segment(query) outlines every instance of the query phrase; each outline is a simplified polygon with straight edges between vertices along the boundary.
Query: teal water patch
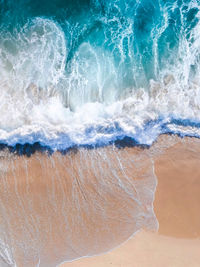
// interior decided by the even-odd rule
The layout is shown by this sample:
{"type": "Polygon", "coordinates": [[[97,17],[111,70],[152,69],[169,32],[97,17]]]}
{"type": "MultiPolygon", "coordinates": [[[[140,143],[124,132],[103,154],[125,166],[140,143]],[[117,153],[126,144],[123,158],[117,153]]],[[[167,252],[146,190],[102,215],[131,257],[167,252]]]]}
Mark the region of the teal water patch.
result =
{"type": "Polygon", "coordinates": [[[50,2],[45,0],[39,1],[27,1],[21,0],[16,2],[9,0],[0,2],[1,31],[5,29],[9,31],[13,34],[16,30],[20,31],[27,22],[37,17],[41,17],[52,20],[60,25],[65,33],[65,37],[67,41],[68,56],[66,62],[66,69],[69,68],[70,62],[73,58],[75,53],[83,42],[88,42],[93,48],[100,47],[109,52],[111,57],[113,57],[115,66],[118,73],[119,84],[124,87],[124,91],[127,87],[138,86],[142,86],[148,83],[150,79],[157,79],[162,70],[169,66],[166,64],[175,64],[177,59],[177,50],[182,39],[185,38],[192,43],[191,36],[191,32],[195,28],[199,21],[199,3],[193,0],[187,1],[160,1],[156,0],[124,1],[91,1],[87,0],[83,1],[68,1],[54,0],[50,2]]]}
{"type": "Polygon", "coordinates": [[[163,132],[166,122],[170,123],[171,119],[200,121],[200,105],[199,101],[200,87],[200,4],[197,0],[183,1],[146,0],[106,1],[95,0],[87,1],[63,1],[59,0],[47,1],[22,1],[0,0],[0,78],[1,96],[0,141],[9,145],[28,142],[40,142],[45,145],[62,148],[68,144],[78,145],[93,144],[99,140],[114,140],[120,136],[130,136],[144,143],[150,144],[157,136],[163,132]],[[113,125],[119,125],[111,135],[110,131],[100,132],[96,129],[109,129],[113,125]],[[152,122],[159,122],[149,131],[145,131],[152,122]],[[93,134],[88,137],[88,129],[94,129],[93,134]]]}

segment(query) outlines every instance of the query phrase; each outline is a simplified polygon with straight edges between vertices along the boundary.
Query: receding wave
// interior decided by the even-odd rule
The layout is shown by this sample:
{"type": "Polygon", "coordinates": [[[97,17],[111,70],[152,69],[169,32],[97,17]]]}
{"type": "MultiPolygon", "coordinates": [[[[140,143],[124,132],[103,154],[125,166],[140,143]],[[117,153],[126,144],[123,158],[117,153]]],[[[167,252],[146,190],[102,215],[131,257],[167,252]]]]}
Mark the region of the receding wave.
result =
{"type": "Polygon", "coordinates": [[[141,229],[156,230],[158,225],[153,209],[153,203],[156,181],[152,160],[145,151],[119,150],[113,147],[88,150],[81,149],[64,156],[57,152],[50,157],[37,153],[30,157],[17,156],[6,152],[1,152],[0,167],[0,208],[1,212],[0,221],[0,266],[22,266],[43,266],[54,267],[64,261],[71,261],[84,256],[91,256],[108,251],[117,246],[141,229]]]}

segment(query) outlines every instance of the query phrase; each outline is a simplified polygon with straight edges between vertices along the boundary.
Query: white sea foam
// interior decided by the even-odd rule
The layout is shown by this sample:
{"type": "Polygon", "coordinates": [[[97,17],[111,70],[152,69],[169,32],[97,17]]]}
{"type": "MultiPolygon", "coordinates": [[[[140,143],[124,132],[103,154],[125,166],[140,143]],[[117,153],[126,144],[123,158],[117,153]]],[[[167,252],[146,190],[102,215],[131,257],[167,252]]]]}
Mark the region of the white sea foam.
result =
{"type": "MultiPolygon", "coordinates": [[[[185,120],[196,122],[200,121],[200,82],[199,71],[200,65],[199,61],[200,51],[200,24],[196,25],[189,40],[183,38],[178,48],[179,55],[177,64],[173,69],[170,64],[160,73],[157,81],[151,80],[148,88],[130,88],[123,93],[118,82],[118,71],[115,66],[112,54],[99,47],[94,48],[89,42],[83,42],[70,62],[70,70],[66,71],[67,43],[63,30],[54,21],[43,18],[37,18],[27,23],[19,32],[12,35],[3,31],[0,43],[0,69],[1,81],[0,112],[1,116],[0,125],[0,142],[10,145],[39,142],[43,145],[50,146],[54,149],[65,149],[74,145],[105,144],[128,135],[133,138],[139,143],[150,145],[160,133],[170,131],[171,127],[166,127],[172,118],[180,121],[185,120]],[[191,65],[196,67],[195,73],[191,74],[191,65]]],[[[189,129],[185,128],[183,134],[196,135],[197,131],[194,127],[189,129]]]]}

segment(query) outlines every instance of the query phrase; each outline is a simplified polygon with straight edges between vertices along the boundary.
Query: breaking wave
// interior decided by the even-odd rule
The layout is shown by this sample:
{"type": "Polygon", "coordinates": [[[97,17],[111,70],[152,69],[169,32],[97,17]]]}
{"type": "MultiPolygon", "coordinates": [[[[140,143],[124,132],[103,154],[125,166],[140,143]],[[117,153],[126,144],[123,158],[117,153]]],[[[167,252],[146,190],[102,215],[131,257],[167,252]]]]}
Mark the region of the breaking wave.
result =
{"type": "Polygon", "coordinates": [[[49,146],[53,149],[66,149],[75,145],[103,145],[127,136],[133,138],[137,143],[151,145],[158,135],[162,133],[173,133],[199,137],[200,107],[200,5],[196,0],[185,1],[147,1],[143,0],[137,1],[104,1],[100,0],[84,1],[54,1],[47,7],[44,1],[30,1],[28,6],[21,0],[16,8],[12,1],[1,1],[0,34],[0,87],[1,91],[0,100],[0,142],[9,145],[40,142],[41,145],[49,146]]]}

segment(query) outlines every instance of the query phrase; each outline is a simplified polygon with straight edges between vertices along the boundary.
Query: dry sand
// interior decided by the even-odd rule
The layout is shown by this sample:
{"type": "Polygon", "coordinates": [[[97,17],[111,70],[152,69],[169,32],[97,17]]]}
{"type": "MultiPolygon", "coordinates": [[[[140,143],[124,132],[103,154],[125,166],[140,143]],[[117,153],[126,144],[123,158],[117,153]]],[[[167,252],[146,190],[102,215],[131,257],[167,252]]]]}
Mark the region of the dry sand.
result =
{"type": "MultiPolygon", "coordinates": [[[[154,203],[155,213],[159,222],[159,229],[158,233],[154,233],[143,231],[139,232],[135,236],[119,247],[104,255],[91,258],[86,258],[70,263],[63,264],[62,267],[152,267],[200,267],[200,173],[200,142],[196,139],[184,138],[186,139],[178,139],[178,142],[166,149],[164,153],[155,159],[155,171],[158,181],[154,203]]],[[[161,137],[157,144],[158,148],[160,143],[162,143],[169,139],[169,137],[161,137]]]]}
{"type": "Polygon", "coordinates": [[[123,245],[104,255],[94,257],[90,258],[86,258],[70,263],[66,263],[60,266],[65,267],[200,267],[200,241],[198,240],[177,239],[172,237],[167,237],[159,235],[154,233],[146,232],[142,231],[135,236],[124,244],[123,245]]]}
{"type": "Polygon", "coordinates": [[[29,158],[14,156],[3,153],[0,158],[0,238],[10,245],[18,267],[34,267],[40,262],[43,266],[52,267],[66,259],[66,251],[68,259],[84,255],[107,251],[115,246],[119,247],[106,254],[89,258],[83,258],[70,263],[63,263],[61,267],[105,267],[109,266],[136,267],[186,266],[191,267],[200,266],[200,140],[189,138],[182,139],[171,136],[162,136],[150,149],[130,148],[118,150],[112,147],[102,148],[97,150],[81,151],[64,156],[57,153],[50,157],[37,153],[29,158]],[[156,229],[156,221],[152,211],[153,193],[156,183],[155,174],[158,180],[154,204],[156,216],[160,225],[158,233],[147,231],[147,228],[156,229]],[[141,228],[146,229],[139,232],[128,241],[121,245],[132,233],[141,228]]]}

